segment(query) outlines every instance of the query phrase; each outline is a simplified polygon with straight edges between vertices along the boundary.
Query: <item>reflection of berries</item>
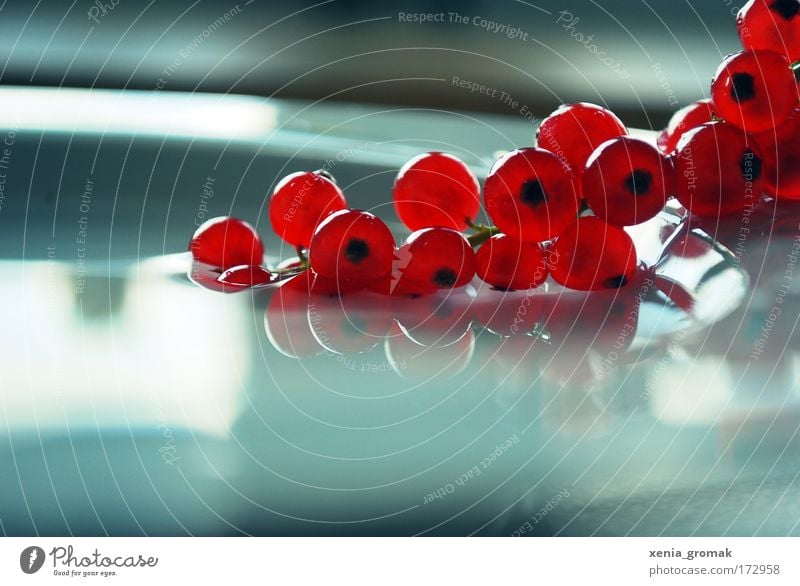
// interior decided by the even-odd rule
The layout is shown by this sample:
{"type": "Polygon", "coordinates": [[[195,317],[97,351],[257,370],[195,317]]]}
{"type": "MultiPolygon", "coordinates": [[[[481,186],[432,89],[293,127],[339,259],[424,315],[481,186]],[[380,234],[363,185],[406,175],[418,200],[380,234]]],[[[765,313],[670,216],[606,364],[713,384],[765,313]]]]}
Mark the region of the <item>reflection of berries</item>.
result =
{"type": "Polygon", "coordinates": [[[248,223],[233,217],[218,217],[209,220],[202,224],[195,232],[190,243],[190,250],[195,261],[209,265],[223,270],[239,265],[260,265],[263,261],[263,255],[264,251],[262,243],[254,228],[248,223]]]}
{"type": "Polygon", "coordinates": [[[667,126],[658,136],[657,143],[660,150],[665,154],[671,154],[675,149],[678,142],[684,133],[705,123],[711,122],[714,115],[710,99],[704,99],[693,103],[675,112],[671,118],[667,126]]]}
{"type": "Polygon", "coordinates": [[[307,278],[304,273],[287,282],[276,291],[270,299],[265,312],[264,321],[266,334],[272,346],[282,354],[292,358],[300,358],[314,356],[322,352],[322,348],[313,335],[308,321],[307,312],[309,297],[306,287],[302,286],[302,281],[307,278]]]}
{"type": "Polygon", "coordinates": [[[737,27],[742,46],[746,49],[766,49],[784,54],[792,62],[800,60],[800,0],[750,0],[739,12],[737,18],[737,27]]]}
{"type": "Polygon", "coordinates": [[[634,276],[637,265],[637,258],[634,245],[630,237],[624,230],[606,223],[595,217],[585,217],[579,219],[563,232],[551,247],[549,258],[552,277],[559,283],[568,288],[580,290],[614,289],[626,285],[634,276]]]}
{"type": "Polygon", "coordinates": [[[318,226],[312,238],[309,250],[309,259],[314,270],[323,277],[339,281],[350,281],[367,283],[385,276],[391,271],[394,249],[394,239],[389,229],[379,218],[367,212],[352,210],[341,210],[330,215],[318,226]]]}
{"type": "Polygon", "coordinates": [[[795,110],[786,122],[775,129],[765,131],[752,137],[760,149],[763,165],[764,190],[768,195],[784,199],[800,199],[800,110],[795,110]]]}
{"type": "Polygon", "coordinates": [[[596,215],[610,223],[620,226],[634,225],[652,218],[662,210],[668,197],[674,192],[674,173],[672,165],[656,148],[641,140],[629,137],[620,137],[608,141],[599,147],[589,159],[582,177],[582,195],[596,215]]]}
{"type": "Polygon", "coordinates": [[[471,297],[462,289],[461,291],[442,291],[422,297],[396,299],[393,305],[394,316],[406,335],[414,341],[425,346],[446,346],[459,340],[469,331],[471,324],[471,297]]]}
{"type": "Polygon", "coordinates": [[[474,175],[464,163],[449,154],[434,152],[417,156],[402,167],[395,181],[393,192],[395,208],[401,221],[412,230],[440,226],[462,231],[467,227],[467,222],[475,219],[480,209],[479,184],[474,175]]]}
{"type": "Polygon", "coordinates": [[[711,93],[714,111],[726,121],[750,133],[761,132],[775,127],[785,121],[798,104],[798,90],[794,74],[786,57],[773,51],[759,50],[739,52],[726,58],[719,67],[712,82],[711,93]]]}
{"type": "Polygon", "coordinates": [[[441,289],[450,289],[463,286],[471,281],[475,273],[475,254],[470,244],[461,233],[450,228],[425,228],[412,233],[398,251],[397,256],[408,259],[404,267],[399,269],[400,274],[392,276],[406,280],[414,285],[432,290],[441,289]]]}
{"type": "Polygon", "coordinates": [[[576,218],[578,210],[578,200],[572,175],[554,154],[539,148],[524,148],[507,153],[494,164],[485,182],[484,195],[487,212],[502,232],[516,239],[528,242],[542,242],[553,238],[576,218]]]}
{"type": "Polygon", "coordinates": [[[627,134],[627,130],[620,120],[610,111],[597,105],[586,103],[576,103],[561,106],[544,120],[539,127],[537,135],[537,146],[556,154],[561,160],[566,162],[577,175],[581,173],[589,156],[601,144],[607,140],[627,134]]]}
{"type": "Polygon", "coordinates": [[[474,353],[475,345],[475,335],[471,329],[456,342],[445,346],[432,346],[428,347],[421,345],[407,337],[395,323],[385,341],[385,350],[388,361],[395,372],[402,377],[421,384],[432,381],[450,378],[462,372],[468,365],[474,353]]]}
{"type": "Polygon", "coordinates": [[[315,338],[320,345],[327,350],[338,354],[366,352],[382,342],[392,323],[391,301],[384,296],[361,292],[337,297],[313,296],[309,299],[307,311],[308,322],[315,338]]]}
{"type": "Polygon", "coordinates": [[[542,317],[542,305],[545,295],[523,293],[503,292],[492,290],[487,287],[481,287],[477,292],[472,311],[475,321],[491,332],[502,337],[520,336],[530,334],[541,321],[542,317]]]}
{"type": "Polygon", "coordinates": [[[699,216],[713,218],[740,211],[749,203],[755,203],[762,192],[763,180],[762,157],[753,140],[738,129],[724,122],[717,122],[703,125],[685,134],[679,143],[674,158],[677,185],[676,196],[679,202],[690,211],[699,216]]]}
{"type": "Polygon", "coordinates": [[[536,288],[546,280],[548,272],[540,244],[520,242],[503,234],[498,234],[491,238],[481,246],[476,255],[476,272],[483,281],[497,288],[507,290],[519,290],[536,288]]]}
{"type": "Polygon", "coordinates": [[[330,214],[346,207],[345,197],[339,187],[319,172],[297,172],[286,177],[278,183],[270,199],[269,208],[270,219],[273,229],[283,240],[295,246],[308,247],[314,231],[321,221],[330,214]]]}
{"type": "Polygon", "coordinates": [[[267,270],[260,266],[246,265],[239,265],[223,272],[218,279],[224,289],[230,289],[231,291],[244,290],[256,286],[260,286],[269,284],[275,281],[275,276],[267,270]]]}

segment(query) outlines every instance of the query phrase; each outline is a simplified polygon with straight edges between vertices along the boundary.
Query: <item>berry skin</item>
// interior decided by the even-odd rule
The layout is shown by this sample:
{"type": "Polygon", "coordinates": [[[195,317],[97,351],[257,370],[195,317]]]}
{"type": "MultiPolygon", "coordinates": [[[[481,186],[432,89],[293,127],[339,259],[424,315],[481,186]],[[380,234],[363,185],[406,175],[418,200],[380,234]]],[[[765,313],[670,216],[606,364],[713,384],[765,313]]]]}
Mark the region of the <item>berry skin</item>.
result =
{"type": "Polygon", "coordinates": [[[764,50],[738,52],[727,57],[718,68],[711,86],[711,95],[714,111],[724,120],[750,133],[762,132],[773,128],[783,123],[798,105],[798,90],[794,75],[787,58],[776,52],[764,50]]]}
{"type": "Polygon", "coordinates": [[[395,264],[392,277],[431,292],[440,289],[450,289],[467,285],[475,276],[475,254],[470,244],[460,232],[447,228],[437,227],[419,230],[411,234],[404,245],[399,248],[396,255],[397,260],[395,264]]]}
{"type": "Polygon", "coordinates": [[[546,280],[548,272],[541,247],[534,243],[525,243],[514,239],[504,234],[499,234],[492,237],[479,248],[476,257],[476,273],[485,282],[496,288],[504,290],[523,290],[536,288],[546,280]]]}
{"type": "Polygon", "coordinates": [[[323,219],[332,213],[346,208],[345,196],[336,184],[318,172],[298,172],[287,176],[278,183],[270,199],[269,208],[270,221],[273,229],[282,239],[293,246],[308,247],[315,229],[323,219]]]}
{"type": "Polygon", "coordinates": [[[632,280],[637,268],[637,259],[635,247],[629,235],[622,229],[611,225],[595,217],[582,217],[575,222],[562,233],[551,247],[549,258],[551,274],[556,282],[570,289],[583,290],[615,289],[623,286],[632,280]]]}
{"type": "Polygon", "coordinates": [[[763,189],[762,155],[752,139],[733,126],[724,122],[716,122],[703,125],[685,134],[679,143],[673,158],[677,185],[676,196],[679,202],[690,211],[700,217],[715,218],[743,210],[750,203],[756,203],[763,189]]]}
{"type": "Polygon", "coordinates": [[[750,0],[739,12],[737,18],[737,26],[739,37],[743,47],[748,50],[765,49],[784,54],[792,62],[800,60],[800,0],[750,0]]]}
{"type": "Polygon", "coordinates": [[[654,147],[645,141],[629,137],[619,137],[605,142],[592,154],[582,175],[582,195],[597,216],[614,225],[627,226],[641,223],[657,215],[663,208],[669,196],[674,193],[674,170],[671,162],[654,147]]]}
{"type": "Polygon", "coordinates": [[[561,106],[544,120],[539,127],[536,138],[538,146],[555,154],[577,174],[582,171],[588,158],[595,149],[606,140],[627,134],[627,130],[617,116],[607,109],[588,103],[576,103],[561,106]]]}
{"type": "Polygon", "coordinates": [[[712,122],[714,114],[710,99],[704,99],[693,103],[675,112],[671,118],[667,127],[658,135],[657,144],[658,148],[665,154],[671,154],[675,149],[678,142],[684,133],[705,123],[712,122]]]}
{"type": "Polygon", "coordinates": [[[446,153],[432,152],[417,156],[405,164],[400,170],[394,183],[393,196],[396,212],[402,222],[413,231],[429,227],[445,227],[461,231],[465,229],[470,221],[475,219],[480,209],[480,188],[477,179],[465,164],[457,158],[446,153]]]}
{"type": "Polygon", "coordinates": [[[195,261],[201,263],[224,270],[239,265],[260,265],[263,261],[264,247],[254,228],[248,223],[233,217],[218,217],[209,220],[202,224],[195,232],[190,242],[189,248],[195,261]]]}
{"type": "Polygon", "coordinates": [[[309,261],[314,270],[323,277],[343,284],[348,282],[367,283],[381,278],[390,273],[394,256],[394,239],[388,227],[379,218],[367,212],[356,210],[341,210],[330,215],[318,226],[311,240],[309,250],[309,261]]]}
{"type": "Polygon", "coordinates": [[[501,231],[515,239],[533,243],[546,241],[553,238],[575,219],[579,210],[578,197],[572,175],[553,153],[539,148],[523,148],[507,153],[494,164],[487,177],[484,187],[484,196],[487,212],[501,231]]]}
{"type": "Polygon", "coordinates": [[[760,149],[763,165],[764,190],[769,195],[784,200],[800,200],[800,110],[795,110],[786,122],[774,130],[770,130],[751,136],[760,149]]]}

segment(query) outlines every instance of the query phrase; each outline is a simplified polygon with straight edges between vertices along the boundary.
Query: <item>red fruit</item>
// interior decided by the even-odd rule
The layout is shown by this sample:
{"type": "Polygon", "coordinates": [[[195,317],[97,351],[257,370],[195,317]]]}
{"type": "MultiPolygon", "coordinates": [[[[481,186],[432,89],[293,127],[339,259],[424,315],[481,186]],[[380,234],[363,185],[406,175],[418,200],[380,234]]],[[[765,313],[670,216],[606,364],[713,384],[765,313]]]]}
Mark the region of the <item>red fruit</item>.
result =
{"type": "Polygon", "coordinates": [[[264,248],[261,240],[253,227],[248,223],[233,217],[218,217],[209,220],[202,224],[195,232],[190,242],[189,247],[194,260],[223,270],[239,265],[260,265],[263,261],[264,248]]]}
{"type": "Polygon", "coordinates": [[[591,103],[575,103],[561,106],[544,120],[539,127],[536,138],[538,146],[555,154],[578,175],[582,172],[586,162],[593,151],[606,140],[627,134],[627,130],[620,120],[611,111],[591,103]]]}
{"type": "Polygon", "coordinates": [[[480,208],[480,189],[477,179],[465,164],[457,158],[446,153],[433,152],[420,155],[409,161],[400,169],[394,184],[393,195],[396,212],[403,223],[413,231],[429,227],[445,227],[461,231],[467,227],[468,223],[476,218],[480,208]]]}
{"type": "Polygon", "coordinates": [[[569,288],[579,290],[594,290],[619,288],[630,282],[636,272],[637,264],[636,250],[630,236],[622,229],[611,225],[595,217],[584,217],[579,219],[564,231],[551,247],[549,258],[551,273],[555,281],[569,288]]]}
{"type": "Polygon", "coordinates": [[[546,280],[548,272],[541,247],[537,244],[518,241],[504,234],[499,234],[494,236],[481,246],[476,255],[476,273],[485,282],[499,289],[508,290],[522,290],[536,288],[546,280]]]}
{"type": "Polygon", "coordinates": [[[438,227],[419,230],[411,234],[397,252],[393,273],[393,278],[405,280],[414,285],[432,290],[441,289],[450,289],[463,286],[471,281],[475,273],[475,254],[470,244],[460,232],[447,228],[438,227]]]}
{"type": "Polygon", "coordinates": [[[716,122],[703,125],[685,134],[679,143],[673,158],[676,174],[676,196],[679,202],[690,211],[698,216],[713,218],[743,210],[749,204],[754,204],[760,196],[763,187],[762,156],[754,141],[738,129],[724,122],[716,122]]]}
{"type": "Polygon", "coordinates": [[[343,283],[352,281],[366,284],[390,273],[394,256],[394,239],[388,227],[379,218],[367,212],[355,210],[341,210],[330,215],[318,226],[311,240],[309,251],[310,264],[317,273],[323,277],[343,283]]]}
{"type": "Polygon", "coordinates": [[[764,181],[764,190],[768,195],[782,199],[800,199],[800,110],[796,110],[779,128],[751,136],[759,148],[762,158],[762,173],[764,181]]]}
{"type": "Polygon", "coordinates": [[[527,242],[542,242],[553,238],[576,218],[579,206],[575,185],[572,175],[554,154],[539,148],[524,148],[507,153],[494,164],[485,182],[484,197],[488,213],[500,230],[513,238],[527,242]]]}
{"type": "Polygon", "coordinates": [[[269,207],[270,221],[274,231],[285,241],[295,246],[308,247],[315,229],[323,219],[332,213],[347,208],[344,195],[337,185],[327,178],[317,172],[298,172],[287,176],[278,183],[270,199],[269,207]]]}
{"type": "Polygon", "coordinates": [[[784,122],[798,105],[798,90],[794,74],[786,57],[776,52],[765,50],[739,52],[727,57],[718,68],[711,86],[711,95],[714,111],[724,120],[750,133],[757,133],[774,128],[784,122]]]}
{"type": "Polygon", "coordinates": [[[714,115],[710,99],[702,99],[675,112],[671,118],[667,127],[658,135],[657,142],[658,148],[665,154],[671,154],[675,149],[678,142],[684,133],[705,123],[712,121],[714,115]]]}
{"type": "Polygon", "coordinates": [[[800,60],[800,0],[750,0],[739,12],[737,18],[737,26],[739,37],[743,47],[748,50],[759,49],[765,49],[784,54],[792,62],[800,60]]]}
{"type": "Polygon", "coordinates": [[[267,285],[276,282],[276,276],[260,266],[248,265],[239,265],[223,272],[218,279],[224,289],[234,291],[248,289],[257,286],[267,285]]]}
{"type": "Polygon", "coordinates": [[[653,217],[662,210],[668,198],[675,191],[674,171],[671,163],[656,148],[644,141],[629,137],[619,137],[603,143],[590,157],[582,176],[582,195],[596,215],[610,223],[620,226],[639,224],[653,217]]]}

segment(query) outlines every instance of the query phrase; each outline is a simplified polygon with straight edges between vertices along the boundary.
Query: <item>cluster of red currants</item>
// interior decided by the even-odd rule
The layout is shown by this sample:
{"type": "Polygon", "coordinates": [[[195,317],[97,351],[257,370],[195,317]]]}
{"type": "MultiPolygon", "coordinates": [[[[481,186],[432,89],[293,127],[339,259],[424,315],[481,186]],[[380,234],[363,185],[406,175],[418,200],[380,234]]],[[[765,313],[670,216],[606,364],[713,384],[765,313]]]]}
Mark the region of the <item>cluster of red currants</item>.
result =
{"type": "Polygon", "coordinates": [[[212,280],[221,288],[240,288],[271,283],[291,275],[310,291],[331,294],[367,290],[394,295],[417,296],[466,285],[476,276],[499,290],[535,289],[549,277],[565,287],[581,290],[616,289],[630,283],[638,264],[634,244],[623,228],[646,221],[660,212],[671,196],[698,218],[716,218],[737,213],[757,203],[763,196],[800,199],[800,97],[795,72],[800,54],[800,0],[750,0],[738,15],[738,29],[744,50],[724,59],[712,81],[710,100],[701,100],[677,112],[654,145],[633,136],[610,110],[587,103],[564,105],[547,117],[539,127],[536,147],[521,148],[505,154],[493,165],[483,185],[483,201],[494,226],[476,223],[480,210],[480,184],[468,166],[452,155],[436,152],[420,155],[403,166],[394,182],[393,197],[397,216],[413,233],[398,247],[387,225],[370,212],[348,209],[345,197],[333,178],[324,171],[294,173],[276,186],[269,203],[270,223],[278,235],[298,251],[298,258],[272,270],[263,269],[263,246],[252,226],[233,218],[216,218],[199,227],[190,245],[195,261],[212,268],[212,280]]]}

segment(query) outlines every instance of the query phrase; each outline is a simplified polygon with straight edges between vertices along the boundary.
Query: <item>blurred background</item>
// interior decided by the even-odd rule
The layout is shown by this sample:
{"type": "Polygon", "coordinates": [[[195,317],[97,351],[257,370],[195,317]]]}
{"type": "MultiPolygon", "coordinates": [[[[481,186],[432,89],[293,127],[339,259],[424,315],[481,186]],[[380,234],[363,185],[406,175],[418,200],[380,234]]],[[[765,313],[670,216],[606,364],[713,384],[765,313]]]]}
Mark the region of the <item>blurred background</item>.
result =
{"type": "Polygon", "coordinates": [[[0,81],[5,84],[224,92],[279,97],[377,103],[543,116],[562,102],[584,100],[609,105],[630,125],[644,128],[664,126],[671,110],[706,95],[708,83],[722,56],[738,48],[734,23],[740,0],[678,0],[667,2],[640,0],[575,0],[567,4],[553,0],[447,1],[409,1],[382,3],[353,0],[311,2],[258,0],[139,2],[128,0],[76,0],[71,3],[11,0],[0,7],[0,81]],[[496,90],[493,95],[453,84],[453,76],[496,90]]]}

